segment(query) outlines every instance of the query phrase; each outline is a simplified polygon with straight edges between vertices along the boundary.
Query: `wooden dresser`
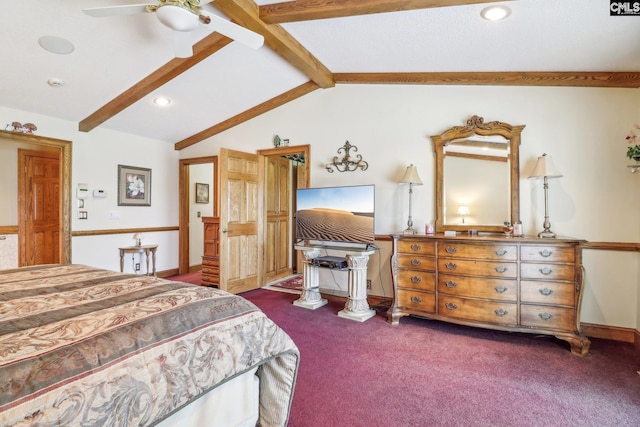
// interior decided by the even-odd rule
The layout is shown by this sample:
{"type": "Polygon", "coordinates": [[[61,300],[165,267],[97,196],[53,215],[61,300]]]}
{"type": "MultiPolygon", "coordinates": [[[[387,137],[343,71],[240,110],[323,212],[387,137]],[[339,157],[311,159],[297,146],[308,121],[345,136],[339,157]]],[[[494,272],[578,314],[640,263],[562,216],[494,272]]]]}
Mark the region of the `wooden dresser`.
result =
{"type": "Polygon", "coordinates": [[[474,237],[461,236],[449,237],[439,234],[435,236],[393,235],[393,253],[391,262],[395,301],[388,312],[388,322],[398,325],[400,317],[413,315],[472,326],[510,331],[552,335],[569,343],[573,354],[588,355],[591,341],[580,333],[579,320],[583,283],[581,247],[582,241],[573,239],[549,239],[508,237],[497,234],[474,237]]]}
{"type": "Polygon", "coordinates": [[[219,230],[220,226],[219,217],[203,217],[202,219],[204,226],[204,245],[202,261],[202,284],[206,286],[219,286],[219,230]]]}

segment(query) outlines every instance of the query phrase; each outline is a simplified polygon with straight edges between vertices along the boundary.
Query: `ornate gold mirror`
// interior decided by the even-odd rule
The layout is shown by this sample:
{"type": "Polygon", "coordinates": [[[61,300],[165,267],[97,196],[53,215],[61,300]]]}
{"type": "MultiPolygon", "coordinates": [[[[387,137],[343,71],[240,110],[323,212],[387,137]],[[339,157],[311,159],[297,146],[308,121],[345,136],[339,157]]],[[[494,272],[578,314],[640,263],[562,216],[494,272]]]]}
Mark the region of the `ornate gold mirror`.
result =
{"type": "Polygon", "coordinates": [[[505,221],[513,224],[519,220],[519,155],[520,135],[525,125],[514,126],[496,121],[485,123],[483,117],[473,116],[467,121],[466,126],[453,127],[436,136],[431,136],[436,159],[436,219],[435,226],[437,232],[449,230],[462,231],[473,229],[483,232],[501,232],[505,221]]]}

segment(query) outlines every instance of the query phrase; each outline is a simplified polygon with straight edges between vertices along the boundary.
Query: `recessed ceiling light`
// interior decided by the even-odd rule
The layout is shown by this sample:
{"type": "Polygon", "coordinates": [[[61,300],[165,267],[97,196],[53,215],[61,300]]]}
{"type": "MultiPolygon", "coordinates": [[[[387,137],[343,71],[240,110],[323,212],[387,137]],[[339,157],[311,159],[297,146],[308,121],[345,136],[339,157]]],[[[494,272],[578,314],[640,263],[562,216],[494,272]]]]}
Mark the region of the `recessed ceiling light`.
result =
{"type": "Polygon", "coordinates": [[[65,39],[59,37],[53,36],[42,36],[37,40],[41,47],[50,52],[58,54],[68,54],[74,51],[74,45],[69,41],[65,39]]]}
{"type": "Polygon", "coordinates": [[[483,9],[480,14],[484,19],[492,21],[498,21],[506,18],[510,15],[511,11],[508,7],[504,6],[490,6],[483,9]]]}
{"type": "Polygon", "coordinates": [[[168,98],[166,97],[158,97],[153,100],[153,101],[156,105],[163,106],[168,106],[171,102],[172,101],[168,98]]]}

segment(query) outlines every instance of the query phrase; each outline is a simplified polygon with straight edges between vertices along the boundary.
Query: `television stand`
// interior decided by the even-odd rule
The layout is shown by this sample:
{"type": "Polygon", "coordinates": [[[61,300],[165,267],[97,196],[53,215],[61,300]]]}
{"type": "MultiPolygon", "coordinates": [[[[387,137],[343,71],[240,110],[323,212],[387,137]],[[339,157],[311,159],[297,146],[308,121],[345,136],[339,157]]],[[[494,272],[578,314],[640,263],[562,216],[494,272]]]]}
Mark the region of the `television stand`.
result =
{"type": "MultiPolygon", "coordinates": [[[[338,247],[332,247],[334,249],[346,252],[346,258],[348,274],[348,298],[344,309],[339,312],[337,316],[363,322],[375,316],[375,310],[370,309],[367,300],[366,280],[367,276],[367,266],[369,257],[375,251],[367,249],[358,249],[338,247]]],[[[327,300],[322,298],[319,289],[319,268],[327,268],[314,259],[321,257],[322,250],[328,247],[296,245],[294,249],[302,251],[304,260],[303,273],[303,286],[301,297],[292,303],[297,306],[314,310],[327,304],[327,300]]]]}

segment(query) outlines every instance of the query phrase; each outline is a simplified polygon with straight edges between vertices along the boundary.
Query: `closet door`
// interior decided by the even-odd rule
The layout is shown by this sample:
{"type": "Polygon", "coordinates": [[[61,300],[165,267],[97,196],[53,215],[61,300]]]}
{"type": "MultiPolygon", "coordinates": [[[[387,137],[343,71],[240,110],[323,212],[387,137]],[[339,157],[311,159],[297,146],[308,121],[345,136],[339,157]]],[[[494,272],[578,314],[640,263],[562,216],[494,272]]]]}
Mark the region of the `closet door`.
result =
{"type": "Polygon", "coordinates": [[[266,177],[265,199],[266,209],[265,268],[266,282],[291,274],[289,246],[291,223],[291,182],[291,162],[287,159],[280,157],[266,157],[265,173],[266,177]]]}

